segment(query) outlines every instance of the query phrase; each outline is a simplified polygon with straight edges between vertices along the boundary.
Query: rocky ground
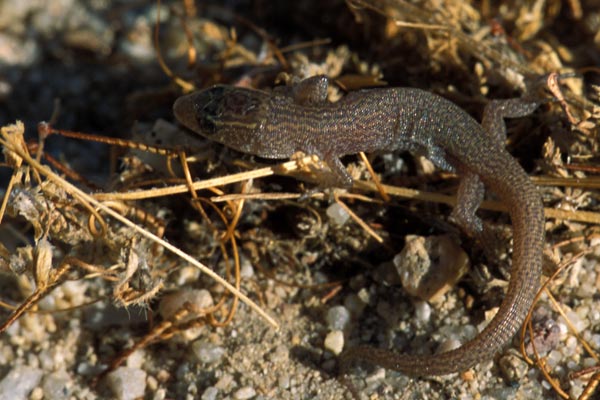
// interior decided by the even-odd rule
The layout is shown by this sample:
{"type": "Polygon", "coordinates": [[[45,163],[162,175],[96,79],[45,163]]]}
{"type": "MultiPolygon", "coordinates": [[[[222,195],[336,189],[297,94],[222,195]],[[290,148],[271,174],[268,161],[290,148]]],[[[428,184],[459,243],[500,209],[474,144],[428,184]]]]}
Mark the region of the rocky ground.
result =
{"type": "MultiPolygon", "coordinates": [[[[519,96],[534,77],[556,71],[577,74],[562,85],[572,120],[558,102],[542,106],[533,116],[509,122],[507,147],[537,183],[548,211],[544,266],[546,278],[563,266],[533,312],[533,342],[557,386],[552,387],[539,366],[529,366],[518,350],[520,340],[495,358],[457,375],[416,379],[369,365],[355,365],[348,375],[363,397],[370,399],[512,399],[559,398],[560,389],[572,399],[580,398],[598,363],[592,349],[600,347],[598,216],[598,93],[600,54],[600,3],[592,1],[484,2],[440,1],[332,1],[328,2],[208,1],[193,6],[192,2],[25,0],[0,2],[0,114],[6,167],[0,171],[3,193],[11,192],[0,229],[0,323],[0,399],[350,399],[349,390],[337,380],[337,355],[345,348],[366,343],[399,352],[430,353],[447,349],[473,337],[491,319],[503,296],[510,267],[510,225],[506,214],[491,206],[479,214],[499,228],[498,260],[488,260],[478,242],[465,236],[447,220],[451,209],[440,196],[456,193],[457,179],[407,154],[378,155],[369,158],[393,199],[386,203],[364,182],[353,190],[300,199],[295,196],[315,187],[302,177],[272,177],[200,191],[195,199],[187,190],[177,151],[186,151],[193,181],[278,164],[274,161],[252,158],[193,136],[176,124],[170,107],[185,90],[223,83],[264,89],[322,73],[333,79],[329,96],[333,102],[349,90],[382,85],[421,87],[451,99],[478,119],[488,99],[519,96]],[[22,121],[29,151],[60,175],[136,223],[176,245],[234,284],[236,264],[241,290],[278,322],[278,330],[196,268],[86,202],[28,161],[16,166],[6,141],[16,120],[22,121]],[[158,145],[171,150],[171,156],[55,135],[40,140],[37,123],[48,120],[53,128],[158,145]],[[116,192],[173,187],[182,183],[183,193],[124,201],[116,192]],[[423,275],[443,267],[449,272],[437,274],[437,290],[423,286],[423,275]],[[160,53],[169,69],[161,68],[152,37],[158,17],[160,53]],[[399,198],[402,186],[421,190],[419,201],[399,198]],[[254,195],[242,203],[238,198],[213,203],[214,196],[239,193],[254,195]],[[345,204],[371,229],[370,233],[348,215],[345,204]]],[[[356,156],[343,160],[357,181],[371,181],[368,171],[356,156]]],[[[534,357],[530,338],[526,339],[527,355],[534,357]]]]}

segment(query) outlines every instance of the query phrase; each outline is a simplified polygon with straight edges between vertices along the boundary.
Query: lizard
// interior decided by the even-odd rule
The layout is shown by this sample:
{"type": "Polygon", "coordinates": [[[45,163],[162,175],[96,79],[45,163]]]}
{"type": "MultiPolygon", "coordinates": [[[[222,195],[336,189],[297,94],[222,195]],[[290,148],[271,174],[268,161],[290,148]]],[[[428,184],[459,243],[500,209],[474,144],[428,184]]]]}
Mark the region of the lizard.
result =
{"type": "Polygon", "coordinates": [[[386,152],[405,150],[424,155],[440,168],[460,175],[456,205],[451,214],[452,220],[471,236],[484,238],[492,233],[475,213],[483,199],[486,187],[497,195],[508,208],[513,230],[513,250],[511,274],[506,294],[495,316],[478,335],[458,348],[440,354],[424,355],[397,354],[384,349],[362,346],[350,348],[341,354],[340,368],[343,372],[353,360],[361,360],[413,376],[444,375],[462,371],[491,358],[507,344],[521,326],[538,290],[541,276],[544,239],[544,215],[541,197],[525,171],[503,146],[506,133],[504,118],[524,117],[532,113],[545,100],[527,95],[518,98],[489,101],[485,108],[481,124],[456,104],[436,94],[416,88],[387,88],[365,89],[348,93],[337,102],[327,101],[328,79],[324,76],[314,76],[292,86],[266,91],[223,85],[218,85],[180,97],[173,104],[175,118],[191,131],[236,150],[269,159],[285,159],[300,151],[316,155],[327,163],[333,173],[326,185],[352,187],[352,179],[340,161],[341,156],[363,152],[386,152]]]}

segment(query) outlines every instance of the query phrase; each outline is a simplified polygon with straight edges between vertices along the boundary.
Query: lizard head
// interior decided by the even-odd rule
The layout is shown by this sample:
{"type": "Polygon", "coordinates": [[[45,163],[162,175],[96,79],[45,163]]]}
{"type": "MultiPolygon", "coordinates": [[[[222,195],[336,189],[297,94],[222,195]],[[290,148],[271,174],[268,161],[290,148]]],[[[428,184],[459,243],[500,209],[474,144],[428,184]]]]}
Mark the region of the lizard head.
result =
{"type": "Polygon", "coordinates": [[[263,152],[264,142],[264,137],[261,138],[261,127],[265,124],[267,111],[266,106],[268,94],[261,91],[223,85],[219,85],[180,97],[174,102],[173,111],[178,121],[189,129],[205,137],[240,151],[261,156],[263,152]]]}

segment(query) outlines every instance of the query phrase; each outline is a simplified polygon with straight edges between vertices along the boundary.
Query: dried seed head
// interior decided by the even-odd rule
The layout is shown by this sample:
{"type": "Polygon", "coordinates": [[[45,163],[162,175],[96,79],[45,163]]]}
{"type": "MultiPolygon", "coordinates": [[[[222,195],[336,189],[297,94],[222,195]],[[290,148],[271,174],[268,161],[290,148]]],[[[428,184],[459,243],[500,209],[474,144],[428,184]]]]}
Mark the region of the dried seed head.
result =
{"type": "Polygon", "coordinates": [[[39,289],[43,289],[49,285],[51,281],[52,266],[53,246],[45,239],[41,239],[38,243],[34,250],[34,275],[36,284],[39,289]]]}

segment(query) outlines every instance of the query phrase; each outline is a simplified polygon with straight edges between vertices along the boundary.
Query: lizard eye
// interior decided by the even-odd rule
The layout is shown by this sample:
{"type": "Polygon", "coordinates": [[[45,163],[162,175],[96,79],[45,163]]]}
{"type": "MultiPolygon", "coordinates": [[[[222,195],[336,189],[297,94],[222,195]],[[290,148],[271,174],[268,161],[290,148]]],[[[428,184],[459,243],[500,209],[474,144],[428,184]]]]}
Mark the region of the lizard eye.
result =
{"type": "Polygon", "coordinates": [[[196,114],[198,123],[204,134],[214,134],[217,130],[217,124],[222,114],[224,94],[225,88],[223,87],[216,87],[207,93],[209,97],[208,101],[199,109],[198,109],[196,114]]]}
{"type": "Polygon", "coordinates": [[[206,134],[206,135],[215,133],[217,129],[214,120],[211,116],[212,115],[207,114],[203,108],[203,110],[199,115],[198,122],[199,126],[204,134],[206,134]]]}

